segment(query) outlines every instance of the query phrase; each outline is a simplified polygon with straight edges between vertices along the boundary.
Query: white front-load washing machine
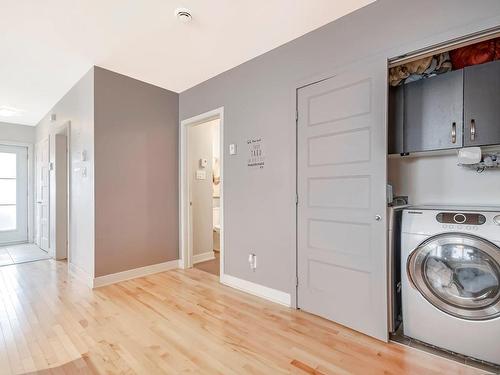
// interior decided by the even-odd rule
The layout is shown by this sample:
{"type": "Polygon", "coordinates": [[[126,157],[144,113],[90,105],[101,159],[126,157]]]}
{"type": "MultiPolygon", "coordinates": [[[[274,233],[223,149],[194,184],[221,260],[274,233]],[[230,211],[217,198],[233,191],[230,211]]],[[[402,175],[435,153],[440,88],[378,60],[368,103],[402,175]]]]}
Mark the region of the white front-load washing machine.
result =
{"type": "Polygon", "coordinates": [[[500,364],[500,207],[493,208],[479,207],[422,207],[407,208],[403,211],[401,243],[401,270],[403,327],[405,335],[438,347],[496,364],[500,364]]]}

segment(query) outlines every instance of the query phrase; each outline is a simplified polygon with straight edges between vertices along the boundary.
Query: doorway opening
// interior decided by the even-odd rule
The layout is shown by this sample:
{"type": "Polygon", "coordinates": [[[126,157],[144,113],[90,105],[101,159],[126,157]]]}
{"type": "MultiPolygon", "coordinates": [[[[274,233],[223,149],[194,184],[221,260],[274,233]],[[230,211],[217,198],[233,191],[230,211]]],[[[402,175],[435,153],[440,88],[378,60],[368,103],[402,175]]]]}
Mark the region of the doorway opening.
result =
{"type": "Polygon", "coordinates": [[[28,148],[24,146],[2,144],[0,147],[0,245],[8,245],[28,242],[28,189],[29,185],[28,178],[29,174],[28,169],[28,148]]]}
{"type": "Polygon", "coordinates": [[[0,267],[48,258],[47,254],[31,243],[32,239],[32,164],[32,145],[7,142],[1,142],[0,147],[0,267]]]}
{"type": "Polygon", "coordinates": [[[182,121],[180,135],[180,190],[181,194],[180,209],[180,229],[181,267],[186,268],[194,267],[222,278],[224,267],[223,202],[223,107],[219,109],[182,121]]]}
{"type": "Polygon", "coordinates": [[[69,238],[69,175],[69,142],[70,124],[69,122],[57,128],[45,139],[37,143],[36,148],[35,177],[35,229],[34,244],[52,258],[56,260],[62,260],[68,258],[69,238]]]}

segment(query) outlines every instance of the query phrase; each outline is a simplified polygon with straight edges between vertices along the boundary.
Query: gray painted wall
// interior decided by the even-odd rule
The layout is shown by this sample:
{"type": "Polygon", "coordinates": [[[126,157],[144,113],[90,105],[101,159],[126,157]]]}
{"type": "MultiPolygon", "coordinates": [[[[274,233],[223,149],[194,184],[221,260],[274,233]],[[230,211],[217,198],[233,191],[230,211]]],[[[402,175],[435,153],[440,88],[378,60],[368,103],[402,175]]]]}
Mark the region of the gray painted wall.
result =
{"type": "Polygon", "coordinates": [[[94,69],[92,68],[51,110],[39,123],[36,128],[36,141],[38,142],[49,137],[51,146],[54,147],[55,133],[70,120],[71,124],[70,151],[71,174],[70,199],[70,236],[69,240],[71,251],[70,260],[72,264],[86,273],[89,277],[93,277],[94,271],[94,69]],[[81,161],[81,154],[84,149],[87,153],[87,161],[81,161]],[[50,118],[51,114],[56,114],[57,121],[52,122],[50,118]],[[87,171],[86,176],[81,175],[83,167],[87,171]]]}
{"type": "Polygon", "coordinates": [[[225,270],[227,274],[287,292],[293,292],[295,245],[295,152],[294,93],[296,88],[305,83],[309,83],[338,67],[381,53],[391,57],[500,24],[500,2],[496,0],[471,1],[467,0],[416,1],[404,0],[380,0],[370,5],[184,92],[180,96],[180,119],[185,119],[224,105],[225,175],[225,270]],[[245,142],[250,137],[263,137],[265,141],[266,164],[264,169],[253,170],[246,167],[245,142]],[[249,252],[255,252],[259,258],[257,271],[251,272],[247,262],[249,252]],[[238,155],[230,156],[226,148],[232,143],[238,144],[238,155]]]}
{"type": "Polygon", "coordinates": [[[178,259],[178,94],[95,66],[95,277],[178,259]]]}
{"type": "Polygon", "coordinates": [[[14,124],[0,122],[0,141],[18,142],[21,143],[34,144],[36,137],[36,128],[32,126],[29,126],[14,124]]]}

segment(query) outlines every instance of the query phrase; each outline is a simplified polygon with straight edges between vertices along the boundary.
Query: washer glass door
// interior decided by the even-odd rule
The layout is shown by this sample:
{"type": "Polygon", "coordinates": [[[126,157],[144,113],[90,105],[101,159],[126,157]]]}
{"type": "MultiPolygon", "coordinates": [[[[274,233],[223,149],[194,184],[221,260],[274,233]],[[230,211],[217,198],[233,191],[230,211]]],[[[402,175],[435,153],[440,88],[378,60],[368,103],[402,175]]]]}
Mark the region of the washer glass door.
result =
{"type": "Polygon", "coordinates": [[[483,320],[490,319],[500,316],[500,248],[490,242],[478,237],[461,233],[447,233],[432,237],[424,242],[410,254],[407,264],[407,269],[410,281],[429,302],[439,309],[451,315],[468,320],[483,320]]]}

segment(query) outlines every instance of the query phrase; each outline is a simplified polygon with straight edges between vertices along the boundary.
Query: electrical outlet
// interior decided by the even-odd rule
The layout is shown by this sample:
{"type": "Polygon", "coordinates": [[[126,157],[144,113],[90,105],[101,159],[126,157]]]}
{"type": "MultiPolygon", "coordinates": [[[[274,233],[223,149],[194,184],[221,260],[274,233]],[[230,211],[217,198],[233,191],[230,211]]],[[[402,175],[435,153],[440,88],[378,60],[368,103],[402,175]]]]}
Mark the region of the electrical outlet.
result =
{"type": "Polygon", "coordinates": [[[254,272],[257,267],[257,258],[256,254],[250,253],[248,259],[250,267],[254,272]]]}

